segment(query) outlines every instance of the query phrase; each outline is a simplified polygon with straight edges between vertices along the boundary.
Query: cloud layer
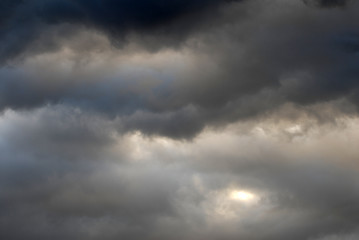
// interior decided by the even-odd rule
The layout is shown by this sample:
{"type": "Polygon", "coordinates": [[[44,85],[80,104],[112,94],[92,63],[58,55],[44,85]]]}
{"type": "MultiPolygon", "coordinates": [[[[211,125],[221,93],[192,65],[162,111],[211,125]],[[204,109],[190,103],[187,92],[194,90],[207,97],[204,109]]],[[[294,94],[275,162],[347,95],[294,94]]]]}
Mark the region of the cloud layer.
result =
{"type": "Polygon", "coordinates": [[[358,52],[359,48],[359,5],[356,1],[276,0],[177,0],[173,1],[55,0],[0,1],[0,239],[71,239],[144,239],[169,240],[200,239],[288,240],[351,240],[359,238],[359,170],[358,166],[359,116],[358,52]]]}
{"type": "MultiPolygon", "coordinates": [[[[135,6],[126,1],[105,1],[100,3],[96,1],[55,2],[44,1],[14,2],[5,5],[9,8],[1,35],[2,57],[7,64],[1,68],[1,95],[0,108],[24,109],[40,107],[46,104],[63,104],[94,111],[112,117],[151,118],[143,121],[137,120],[131,121],[131,129],[137,129],[150,134],[158,134],[176,137],[192,137],[207,125],[221,124],[243,118],[254,117],[288,103],[307,105],[343,99],[356,106],[358,102],[357,39],[356,22],[358,5],[350,1],[346,8],[317,9],[308,7],[300,1],[289,2],[277,0],[272,2],[266,1],[231,1],[179,2],[164,3],[160,1],[140,2],[135,6]],[[187,129],[181,134],[173,130],[172,117],[178,119],[179,128],[187,129]],[[148,122],[159,122],[158,126],[145,126],[148,122]],[[120,9],[127,14],[117,14],[120,9]],[[115,41],[121,41],[121,45],[116,45],[115,41]]],[[[321,4],[334,4],[330,1],[321,4]]]]}
{"type": "Polygon", "coordinates": [[[8,239],[44,239],[48,238],[91,239],[143,238],[148,239],[236,239],[240,237],[247,239],[336,239],[351,239],[350,235],[357,236],[358,210],[358,168],[356,143],[359,139],[358,118],[338,119],[336,124],[302,124],[311,120],[304,117],[294,125],[292,121],[278,121],[270,118],[260,123],[238,123],[220,131],[207,131],[191,142],[173,140],[166,138],[147,138],[138,133],[124,135],[110,134],[113,123],[89,116],[85,116],[75,110],[45,107],[30,114],[7,111],[1,118],[1,191],[0,198],[1,206],[0,215],[1,237],[8,239]],[[234,191],[246,191],[254,196],[248,200],[232,197],[234,191]]]}

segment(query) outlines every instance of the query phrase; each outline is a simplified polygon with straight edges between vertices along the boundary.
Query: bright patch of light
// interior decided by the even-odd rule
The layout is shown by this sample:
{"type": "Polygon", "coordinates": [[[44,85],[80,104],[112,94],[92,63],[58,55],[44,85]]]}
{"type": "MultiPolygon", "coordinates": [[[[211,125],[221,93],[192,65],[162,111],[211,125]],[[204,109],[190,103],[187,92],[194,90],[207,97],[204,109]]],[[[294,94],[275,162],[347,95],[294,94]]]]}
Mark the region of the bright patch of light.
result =
{"type": "Polygon", "coordinates": [[[286,129],[287,132],[293,134],[298,134],[302,132],[302,129],[300,125],[295,125],[286,129]]]}
{"type": "Polygon", "coordinates": [[[251,193],[244,191],[232,191],[230,195],[231,199],[235,200],[244,201],[251,201],[255,199],[255,196],[251,193]]]}

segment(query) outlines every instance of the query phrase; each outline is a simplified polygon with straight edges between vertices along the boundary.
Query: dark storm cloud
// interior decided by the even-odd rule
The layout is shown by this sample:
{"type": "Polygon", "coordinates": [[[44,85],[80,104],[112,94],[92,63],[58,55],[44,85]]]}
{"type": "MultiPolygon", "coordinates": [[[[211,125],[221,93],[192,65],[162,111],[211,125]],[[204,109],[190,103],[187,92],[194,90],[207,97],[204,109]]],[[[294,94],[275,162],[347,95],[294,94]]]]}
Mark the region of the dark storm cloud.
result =
{"type": "Polygon", "coordinates": [[[306,4],[315,6],[320,7],[336,7],[340,6],[341,7],[346,5],[349,1],[347,0],[303,0],[306,4]]]}
{"type": "MultiPolygon", "coordinates": [[[[0,109],[29,109],[48,104],[61,104],[99,113],[112,118],[124,118],[128,130],[140,130],[147,134],[157,134],[180,138],[192,137],[208,125],[219,125],[250,117],[254,117],[275,109],[288,102],[303,106],[343,99],[357,106],[358,92],[358,36],[357,12],[359,8],[357,3],[349,1],[346,8],[310,8],[301,1],[173,1],[169,2],[155,1],[138,1],[135,6],[132,1],[34,1],[3,2],[7,13],[4,18],[0,36],[3,60],[17,55],[25,64],[17,59],[0,69],[0,109]],[[85,37],[76,37],[87,31],[94,33],[90,29],[96,29],[110,38],[112,43],[125,39],[136,46],[129,55],[146,54],[147,65],[151,63],[151,53],[159,55],[171,48],[179,54],[188,50],[192,55],[173,66],[193,61],[185,67],[172,73],[164,59],[159,66],[141,67],[118,70],[114,67],[92,69],[91,63],[103,58],[109,62],[116,61],[114,56],[123,54],[129,45],[110,50],[104,47],[108,42],[97,42],[85,37]],[[36,62],[37,57],[48,53],[53,55],[53,61],[36,62]],[[56,53],[68,47],[75,57],[66,55],[56,58],[56,53]],[[74,64],[69,71],[61,65],[66,60],[74,64]],[[79,68],[83,73],[77,74],[79,68]]],[[[321,1],[322,6],[334,5],[332,1],[321,1]]],[[[126,62],[121,62],[117,66],[126,66],[126,62]]]]}
{"type": "MultiPolygon", "coordinates": [[[[144,0],[133,1],[127,0],[105,0],[101,1],[93,0],[67,0],[63,1],[59,0],[32,0],[28,1],[3,1],[0,6],[3,13],[1,15],[0,42],[1,46],[0,51],[0,58],[1,62],[5,62],[10,59],[19,55],[28,48],[31,48],[31,44],[41,33],[46,31],[50,26],[67,23],[98,30],[110,36],[113,44],[121,46],[125,40],[126,34],[130,32],[139,32],[144,34],[148,33],[162,35],[171,35],[167,38],[162,38],[163,41],[168,41],[168,45],[176,45],[189,34],[195,25],[200,22],[208,10],[212,9],[231,1],[225,0],[178,0],[172,1],[152,0],[148,1],[144,0]]],[[[50,42],[44,42],[43,49],[48,50],[52,49],[56,43],[50,42]]]]}
{"type": "Polygon", "coordinates": [[[10,240],[33,239],[105,240],[126,239],[165,240],[238,240],[353,240],[359,237],[359,151],[357,145],[359,141],[359,69],[359,5],[357,1],[264,0],[230,1],[224,0],[132,0],[0,0],[0,239],[10,240]],[[242,200],[239,191],[247,193],[242,200]]]}
{"type": "MultiPolygon", "coordinates": [[[[51,25],[56,25],[66,23],[78,25],[96,29],[108,35],[114,44],[122,45],[126,40],[126,34],[130,32],[139,32],[140,34],[161,36],[161,46],[156,44],[151,45],[156,49],[168,46],[177,46],[201,26],[209,24],[217,17],[218,12],[217,9],[231,2],[238,2],[241,0],[198,0],[194,1],[186,0],[165,1],[159,0],[155,0],[145,1],[141,0],[135,1],[123,0],[119,1],[113,0],[106,0],[102,1],[92,0],[88,1],[82,0],[77,0],[73,1],[67,0],[62,1],[56,0],[31,0],[27,1],[17,0],[11,1],[5,0],[0,4],[1,12],[1,17],[0,42],[2,46],[0,50],[0,60],[4,62],[18,55],[28,48],[31,48],[31,42],[37,38],[41,33],[46,31],[51,25]]],[[[325,7],[344,6],[347,1],[335,0],[317,1],[304,0],[306,4],[325,7]]],[[[44,43],[49,51],[54,43],[44,43]]]]}

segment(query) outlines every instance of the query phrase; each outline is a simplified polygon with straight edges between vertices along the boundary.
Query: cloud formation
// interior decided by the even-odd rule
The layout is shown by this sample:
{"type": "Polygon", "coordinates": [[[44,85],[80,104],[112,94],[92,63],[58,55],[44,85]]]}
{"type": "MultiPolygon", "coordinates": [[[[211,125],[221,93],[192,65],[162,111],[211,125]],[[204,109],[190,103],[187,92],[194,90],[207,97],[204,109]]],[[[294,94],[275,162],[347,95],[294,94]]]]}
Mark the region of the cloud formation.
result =
{"type": "Polygon", "coordinates": [[[307,129],[302,125],[291,126],[291,121],[276,122],[270,119],[249,127],[243,122],[219,132],[209,130],[192,142],[177,141],[166,138],[147,138],[138,133],[123,136],[106,134],[113,126],[108,122],[88,116],[83,116],[75,110],[46,107],[31,114],[31,118],[25,117],[29,114],[7,111],[1,118],[1,185],[0,200],[1,204],[0,217],[1,237],[12,239],[44,239],[48,238],[93,239],[141,238],[148,239],[236,239],[240,236],[247,239],[323,239],[356,235],[358,219],[358,170],[356,142],[359,138],[357,118],[338,120],[337,124],[318,125],[311,123],[307,129]],[[234,191],[248,191],[253,197],[248,200],[232,197],[234,191]],[[238,135],[232,130],[243,131],[238,135]],[[57,120],[61,116],[61,125],[57,120]],[[349,138],[351,142],[342,141],[349,138]]]}
{"type": "Polygon", "coordinates": [[[346,5],[348,1],[349,0],[303,0],[306,4],[318,7],[341,7],[346,5]]]}
{"type": "Polygon", "coordinates": [[[311,9],[300,1],[288,2],[279,0],[271,2],[253,1],[190,1],[165,3],[160,1],[140,2],[135,6],[126,1],[117,2],[109,1],[98,2],[94,1],[57,2],[39,1],[3,3],[9,8],[2,34],[3,58],[9,63],[1,68],[1,109],[23,109],[40,107],[46,104],[65,104],[113,117],[135,118],[140,115],[144,117],[149,116],[152,120],[131,121],[130,129],[137,129],[150,134],[159,134],[175,137],[192,137],[206,126],[232,122],[238,119],[258,116],[289,102],[300,105],[307,105],[344,99],[350,104],[358,105],[357,64],[356,54],[358,49],[356,28],[357,4],[350,2],[347,8],[311,9]],[[113,44],[116,39],[126,39],[127,43],[116,48],[113,44]],[[177,134],[174,125],[189,130],[177,134]],[[16,45],[16,54],[7,54],[16,45]],[[22,31],[26,34],[31,33],[31,37],[21,37],[22,31]],[[178,123],[174,124],[171,116],[176,116],[178,123]],[[29,28],[16,18],[29,23],[29,28]],[[127,14],[115,14],[122,10],[127,14]],[[180,33],[183,26],[185,34],[180,33]]]}
{"type": "MultiPolygon", "coordinates": [[[[163,40],[167,39],[166,35],[172,35],[168,39],[169,44],[176,42],[175,38],[183,39],[200,23],[202,18],[207,18],[205,15],[209,14],[230,0],[197,0],[193,1],[185,0],[180,1],[144,0],[131,1],[125,0],[118,1],[112,0],[105,0],[101,1],[93,0],[88,1],[82,0],[48,1],[50,0],[34,0],[26,1],[16,0],[14,1],[3,1],[0,6],[2,9],[2,29],[0,33],[0,40],[2,47],[0,52],[1,60],[6,62],[7,59],[19,55],[25,50],[32,47],[31,43],[50,27],[65,24],[75,25],[99,31],[109,36],[114,44],[121,46],[126,42],[126,35],[132,32],[138,32],[141,34],[150,34],[163,35],[163,40]]],[[[51,42],[43,42],[42,50],[51,50],[56,43],[51,42]]]]}
{"type": "Polygon", "coordinates": [[[358,169],[359,115],[358,53],[359,49],[359,5],[356,1],[262,0],[177,0],[173,1],[151,0],[146,1],[112,0],[13,0],[0,2],[0,239],[70,239],[125,239],[182,240],[186,239],[303,240],[351,240],[359,238],[359,178],[358,169]]]}

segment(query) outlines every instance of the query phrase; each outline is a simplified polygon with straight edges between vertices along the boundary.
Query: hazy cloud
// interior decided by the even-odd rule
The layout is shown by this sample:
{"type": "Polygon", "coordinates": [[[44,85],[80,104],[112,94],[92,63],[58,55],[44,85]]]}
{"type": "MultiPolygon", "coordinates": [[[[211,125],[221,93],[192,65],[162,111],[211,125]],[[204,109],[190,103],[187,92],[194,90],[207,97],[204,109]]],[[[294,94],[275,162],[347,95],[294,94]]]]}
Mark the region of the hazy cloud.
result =
{"type": "Polygon", "coordinates": [[[248,0],[239,1],[213,0],[180,1],[76,0],[52,1],[48,0],[0,1],[0,238],[12,240],[23,239],[125,239],[182,240],[186,239],[303,240],[352,240],[358,237],[359,211],[358,118],[359,94],[358,76],[359,26],[359,5],[356,1],[248,0]]]}
{"type": "Polygon", "coordinates": [[[340,120],[342,124],[312,125],[306,130],[298,124],[291,141],[285,135],[294,132],[291,121],[274,124],[270,119],[249,127],[244,125],[232,126],[221,131],[205,131],[192,142],[171,140],[167,138],[148,138],[138,133],[122,135],[112,134],[111,140],[101,137],[105,129],[113,129],[110,123],[89,118],[84,123],[81,115],[71,110],[44,108],[26,118],[28,113],[7,112],[1,118],[1,183],[0,200],[1,204],[0,215],[1,237],[19,240],[25,236],[31,239],[59,238],[64,237],[72,239],[116,239],[120,237],[154,239],[235,239],[242,236],[248,239],[320,239],[327,235],[330,240],[338,234],[356,233],[358,221],[358,165],[356,159],[358,152],[355,144],[359,137],[357,129],[358,118],[340,120]],[[233,197],[234,191],[246,191],[253,195],[247,200],[233,197]],[[63,115],[62,125],[52,123],[59,115],[63,115]],[[90,127],[87,134],[81,134],[82,128],[90,127]],[[351,143],[344,143],[342,139],[351,139],[351,143]],[[64,135],[70,139],[63,139],[60,135],[64,135]],[[65,112],[73,112],[70,116],[65,112]],[[246,129],[246,133],[239,129],[246,129]]]}
{"type": "MultiPolygon", "coordinates": [[[[31,42],[32,49],[27,47],[23,52],[23,59],[13,60],[11,65],[1,67],[1,95],[0,108],[29,109],[47,104],[64,104],[96,112],[112,117],[123,117],[134,119],[128,127],[152,134],[161,134],[174,137],[191,137],[208,125],[228,123],[243,118],[254,117],[275,109],[288,102],[304,106],[319,103],[344,99],[353,104],[357,105],[357,42],[356,22],[358,5],[351,1],[346,9],[334,8],[323,10],[309,8],[300,1],[289,2],[279,0],[275,1],[252,1],[234,2],[210,1],[203,5],[196,2],[163,4],[159,2],[140,2],[141,10],[123,1],[127,15],[112,19],[110,15],[123,6],[107,0],[95,8],[95,2],[58,2],[34,1],[19,4],[18,8],[27,10],[31,6],[39,8],[38,19],[54,16],[48,28],[34,27],[41,34],[31,42]],[[213,18],[204,17],[198,27],[183,39],[173,35],[171,31],[160,34],[150,30],[158,25],[180,24],[167,19],[182,15],[187,19],[198,10],[202,13],[207,6],[218,6],[213,18]],[[123,22],[127,23],[126,28],[136,31],[126,31],[128,43],[120,48],[114,48],[111,40],[103,36],[104,31],[92,32],[92,28],[118,27],[123,22]],[[165,46],[162,41],[164,36],[181,43],[181,47],[165,46]],[[151,16],[151,8],[165,13],[151,16]],[[155,45],[161,46],[160,50],[154,52],[150,50],[155,45]],[[140,116],[144,118],[151,116],[148,120],[135,120],[140,116]],[[183,129],[183,133],[176,133],[177,129],[183,129]],[[51,51],[45,45],[53,46],[51,51]],[[56,27],[50,27],[54,21],[56,27]],[[109,10],[109,15],[102,16],[109,10]],[[82,10],[89,14],[82,14],[82,10]]],[[[179,33],[175,26],[172,31],[179,33]]],[[[110,35],[110,39],[119,37],[110,35]]]]}

